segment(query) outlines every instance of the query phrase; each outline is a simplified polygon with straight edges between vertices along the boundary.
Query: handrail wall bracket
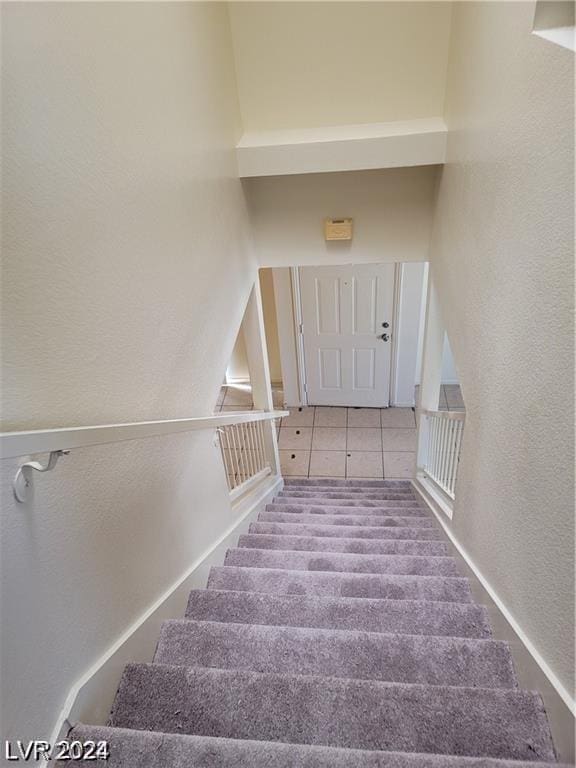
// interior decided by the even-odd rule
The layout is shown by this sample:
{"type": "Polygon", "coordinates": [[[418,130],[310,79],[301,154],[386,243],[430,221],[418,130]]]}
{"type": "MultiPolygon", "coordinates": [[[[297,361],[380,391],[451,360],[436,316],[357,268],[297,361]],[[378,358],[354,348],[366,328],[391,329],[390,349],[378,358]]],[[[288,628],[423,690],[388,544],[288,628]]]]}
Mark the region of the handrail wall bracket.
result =
{"type": "Polygon", "coordinates": [[[52,470],[56,465],[61,456],[67,455],[71,452],[67,450],[56,450],[49,453],[48,463],[44,464],[37,461],[30,461],[21,465],[18,469],[13,482],[13,490],[15,498],[18,503],[26,503],[28,492],[31,486],[32,478],[31,471],[46,472],[52,470]]]}

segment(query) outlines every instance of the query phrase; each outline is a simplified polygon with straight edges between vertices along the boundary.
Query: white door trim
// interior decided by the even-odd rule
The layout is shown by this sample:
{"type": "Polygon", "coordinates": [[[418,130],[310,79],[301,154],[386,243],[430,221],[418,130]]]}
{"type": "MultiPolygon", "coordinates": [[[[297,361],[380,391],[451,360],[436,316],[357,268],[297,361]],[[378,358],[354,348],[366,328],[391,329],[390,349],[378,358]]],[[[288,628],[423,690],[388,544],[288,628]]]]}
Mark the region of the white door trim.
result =
{"type": "Polygon", "coordinates": [[[392,315],[392,329],[391,340],[392,344],[390,366],[390,387],[389,406],[395,406],[397,402],[397,394],[396,390],[397,384],[397,378],[399,347],[398,343],[400,327],[400,320],[401,294],[403,271],[403,263],[395,263],[394,284],[392,315]]]}
{"type": "Polygon", "coordinates": [[[308,405],[307,393],[305,360],[304,347],[304,340],[302,330],[302,311],[301,292],[300,271],[299,267],[290,267],[293,297],[294,319],[294,330],[297,359],[298,382],[300,402],[303,407],[308,405]]]}

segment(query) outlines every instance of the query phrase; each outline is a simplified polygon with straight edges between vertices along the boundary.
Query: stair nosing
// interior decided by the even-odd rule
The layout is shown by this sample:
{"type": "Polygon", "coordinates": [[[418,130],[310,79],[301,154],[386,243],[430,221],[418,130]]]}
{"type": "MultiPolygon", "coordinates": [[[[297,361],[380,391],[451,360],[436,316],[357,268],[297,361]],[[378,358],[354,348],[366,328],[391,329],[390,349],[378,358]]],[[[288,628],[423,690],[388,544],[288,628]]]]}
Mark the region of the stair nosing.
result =
{"type": "Polygon", "coordinates": [[[375,573],[365,573],[342,571],[330,571],[289,569],[248,566],[230,565],[223,564],[218,566],[212,566],[211,570],[221,568],[232,569],[234,568],[246,570],[251,570],[259,572],[264,571],[271,571],[275,573],[315,574],[321,574],[333,576],[360,577],[373,577],[411,579],[434,579],[457,580],[464,581],[469,584],[470,580],[464,576],[423,575],[417,574],[375,573]]]}
{"type": "MultiPolygon", "coordinates": [[[[331,555],[342,556],[352,556],[376,558],[391,558],[398,557],[443,560],[450,560],[457,563],[457,558],[451,555],[422,555],[399,553],[362,553],[340,552],[327,552],[324,550],[304,550],[276,549],[248,547],[229,547],[226,551],[225,556],[234,551],[242,551],[259,552],[268,554],[273,553],[288,553],[313,555],[315,554],[323,556],[331,555]]],[[[276,570],[295,570],[293,569],[273,569],[276,570]]],[[[235,566],[239,568],[245,566],[235,566]]]]}
{"type": "Polygon", "coordinates": [[[207,667],[199,665],[189,667],[178,665],[150,662],[131,662],[125,665],[125,670],[129,668],[151,668],[181,669],[206,672],[232,676],[236,675],[257,676],[261,678],[269,678],[314,679],[321,686],[326,681],[332,681],[342,685],[349,683],[360,685],[375,685],[398,689],[419,689],[424,691],[430,688],[461,692],[465,690],[475,694],[480,693],[504,695],[536,697],[542,700],[540,692],[536,690],[521,688],[487,688],[480,686],[464,686],[432,685],[425,683],[411,683],[338,677],[331,675],[316,675],[275,672],[258,672],[246,670],[230,669],[215,667],[207,667]]]}
{"type": "MultiPolygon", "coordinates": [[[[509,642],[492,637],[475,638],[456,635],[440,635],[428,634],[424,635],[405,632],[377,632],[366,630],[296,626],[288,624],[281,624],[267,625],[213,620],[215,619],[197,619],[185,616],[177,618],[164,620],[160,629],[162,633],[162,626],[170,624],[181,624],[194,623],[206,625],[224,625],[234,627],[265,627],[271,631],[278,630],[293,629],[304,633],[320,632],[330,635],[334,634],[347,635],[372,635],[379,638],[393,637],[412,638],[424,641],[428,640],[445,642],[452,641],[460,641],[464,643],[491,643],[511,650],[509,642]]],[[[440,602],[438,601],[411,601],[404,602],[440,602]]],[[[449,687],[476,687],[474,686],[445,686],[449,687]]],[[[323,678],[325,675],[316,675],[323,678]]],[[[466,603],[458,605],[471,605],[466,603]]],[[[168,665],[172,666],[183,666],[181,665],[168,665]]]]}

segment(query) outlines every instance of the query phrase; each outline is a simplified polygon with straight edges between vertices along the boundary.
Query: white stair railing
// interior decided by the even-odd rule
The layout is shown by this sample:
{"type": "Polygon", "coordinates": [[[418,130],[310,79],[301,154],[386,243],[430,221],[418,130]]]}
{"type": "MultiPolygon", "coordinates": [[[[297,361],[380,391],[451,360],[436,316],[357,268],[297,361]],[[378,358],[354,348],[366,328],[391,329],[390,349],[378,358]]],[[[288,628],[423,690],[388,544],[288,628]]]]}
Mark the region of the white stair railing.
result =
{"type": "Polygon", "coordinates": [[[235,498],[271,472],[270,460],[267,454],[264,427],[264,422],[260,420],[230,424],[218,428],[220,439],[220,445],[231,498],[235,498]]]}
{"type": "Polygon", "coordinates": [[[422,417],[427,421],[427,438],[423,455],[421,469],[425,475],[437,485],[450,499],[454,500],[458,466],[460,455],[465,416],[465,412],[431,411],[422,411],[422,417]]]}
{"type": "Polygon", "coordinates": [[[25,503],[32,485],[34,472],[46,472],[55,469],[59,457],[65,456],[75,449],[199,430],[215,430],[219,437],[232,500],[273,471],[278,473],[277,445],[274,427],[275,420],[289,415],[288,410],[224,413],[204,417],[59,428],[53,429],[0,433],[0,459],[13,458],[49,453],[49,461],[44,464],[37,461],[27,461],[18,468],[13,481],[14,494],[18,502],[25,503]]]}

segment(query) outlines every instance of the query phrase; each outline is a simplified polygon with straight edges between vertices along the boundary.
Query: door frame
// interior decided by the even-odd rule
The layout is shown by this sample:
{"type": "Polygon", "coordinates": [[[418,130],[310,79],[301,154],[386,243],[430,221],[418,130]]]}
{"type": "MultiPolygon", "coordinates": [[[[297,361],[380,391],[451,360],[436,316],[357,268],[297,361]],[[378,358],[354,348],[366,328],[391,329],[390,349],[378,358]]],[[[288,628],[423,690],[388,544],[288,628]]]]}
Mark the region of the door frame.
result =
{"type": "MultiPolygon", "coordinates": [[[[293,313],[293,327],[297,359],[296,364],[299,397],[301,406],[308,406],[306,379],[306,372],[304,348],[304,338],[302,330],[302,311],[300,266],[290,267],[293,313]]],[[[390,360],[390,393],[389,402],[390,406],[394,405],[395,384],[397,372],[398,355],[397,340],[398,336],[400,303],[399,299],[402,273],[402,262],[395,262],[394,276],[392,316],[393,320],[391,339],[392,345],[390,360]]],[[[310,265],[313,266],[356,266],[356,264],[348,265],[310,265]]],[[[377,265],[381,262],[373,262],[377,265]]]]}
{"type": "Polygon", "coordinates": [[[293,322],[296,352],[296,367],[298,379],[298,387],[300,402],[302,406],[306,407],[308,403],[306,379],[306,372],[303,327],[303,320],[301,294],[300,267],[290,267],[293,307],[293,322]]]}

